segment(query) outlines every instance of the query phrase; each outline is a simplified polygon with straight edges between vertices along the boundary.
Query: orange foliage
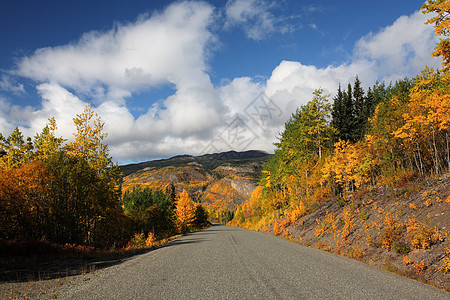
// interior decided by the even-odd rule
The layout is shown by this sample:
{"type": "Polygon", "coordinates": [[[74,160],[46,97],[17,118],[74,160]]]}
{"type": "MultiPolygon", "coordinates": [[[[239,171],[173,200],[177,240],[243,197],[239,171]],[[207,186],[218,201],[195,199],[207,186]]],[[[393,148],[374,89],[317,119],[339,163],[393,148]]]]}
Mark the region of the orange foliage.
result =
{"type": "Polygon", "coordinates": [[[350,208],[346,207],[344,209],[344,224],[341,235],[342,240],[344,243],[348,243],[347,239],[350,233],[350,231],[354,226],[354,221],[353,223],[354,216],[353,212],[350,208]]]}
{"type": "Polygon", "coordinates": [[[406,228],[407,228],[408,235],[411,241],[411,245],[415,248],[420,249],[428,249],[431,245],[443,240],[444,238],[440,233],[437,227],[430,228],[426,223],[422,223],[414,218],[409,218],[406,228]]]}
{"type": "Polygon", "coordinates": [[[274,234],[278,236],[279,235],[283,232],[283,229],[279,221],[277,220],[274,222],[273,229],[274,234]]]}
{"type": "Polygon", "coordinates": [[[392,214],[388,212],[385,212],[383,223],[384,226],[381,231],[382,247],[386,249],[386,250],[390,250],[391,247],[393,243],[401,238],[403,234],[403,230],[402,223],[399,221],[397,216],[392,216],[392,214]]]}
{"type": "Polygon", "coordinates": [[[417,261],[415,261],[413,262],[414,268],[418,274],[423,274],[426,268],[426,266],[424,262],[423,261],[419,262],[417,261]]]}
{"type": "Polygon", "coordinates": [[[412,264],[412,262],[410,258],[408,257],[410,256],[405,256],[403,259],[403,265],[407,266],[408,265],[412,264]]]}
{"type": "Polygon", "coordinates": [[[0,166],[0,214],[2,221],[0,225],[1,232],[14,231],[14,237],[27,238],[32,232],[37,233],[43,229],[43,215],[46,211],[48,206],[46,194],[49,189],[45,181],[49,176],[43,164],[39,162],[26,162],[17,168],[6,169],[0,166]],[[6,228],[1,227],[6,226],[6,228]]]}
{"type": "Polygon", "coordinates": [[[181,232],[185,232],[190,225],[192,225],[192,224],[195,219],[195,204],[185,189],[183,191],[179,196],[176,207],[176,212],[178,223],[178,227],[181,232]]]}

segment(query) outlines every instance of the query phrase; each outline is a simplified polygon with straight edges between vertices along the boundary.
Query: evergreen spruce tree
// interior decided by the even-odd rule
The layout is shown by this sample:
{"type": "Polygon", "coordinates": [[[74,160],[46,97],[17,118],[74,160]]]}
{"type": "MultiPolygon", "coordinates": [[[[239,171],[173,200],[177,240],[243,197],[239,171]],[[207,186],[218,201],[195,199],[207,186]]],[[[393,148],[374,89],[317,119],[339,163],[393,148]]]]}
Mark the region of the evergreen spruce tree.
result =
{"type": "Polygon", "coordinates": [[[344,94],[342,91],[341,86],[339,83],[338,91],[336,95],[333,99],[333,104],[331,113],[332,117],[331,126],[336,130],[336,134],[334,135],[333,142],[337,142],[338,140],[341,136],[343,121],[342,114],[343,116],[343,102],[344,94]]]}
{"type": "Polygon", "coordinates": [[[367,120],[365,112],[365,104],[366,106],[365,100],[364,91],[361,86],[361,83],[357,75],[356,77],[353,89],[353,102],[354,120],[354,124],[352,127],[352,141],[362,140],[364,136],[365,132],[365,124],[367,120]]]}
{"type": "Polygon", "coordinates": [[[370,125],[369,119],[373,116],[376,105],[375,100],[374,93],[373,93],[371,88],[369,87],[365,98],[364,113],[365,122],[364,123],[364,134],[368,132],[370,125]]]}
{"type": "Polygon", "coordinates": [[[353,136],[354,138],[353,128],[355,123],[354,112],[354,106],[352,88],[350,82],[347,88],[347,92],[343,93],[342,111],[341,118],[341,125],[339,136],[340,140],[350,141],[354,141],[353,136]]]}

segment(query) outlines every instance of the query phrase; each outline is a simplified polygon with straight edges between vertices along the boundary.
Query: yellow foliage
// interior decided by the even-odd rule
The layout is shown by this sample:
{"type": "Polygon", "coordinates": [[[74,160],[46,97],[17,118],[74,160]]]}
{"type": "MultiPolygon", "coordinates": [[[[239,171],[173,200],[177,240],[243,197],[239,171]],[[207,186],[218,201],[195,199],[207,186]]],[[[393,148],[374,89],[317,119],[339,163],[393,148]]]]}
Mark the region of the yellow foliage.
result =
{"type": "Polygon", "coordinates": [[[439,268],[442,273],[446,274],[450,273],[450,259],[447,257],[446,257],[442,260],[443,262],[443,264],[439,267],[441,268],[439,268]]]}
{"type": "Polygon", "coordinates": [[[277,220],[274,222],[273,229],[274,234],[278,236],[279,235],[283,232],[283,228],[278,220],[277,220]]]}
{"type": "MultiPolygon", "coordinates": [[[[426,24],[434,24],[436,36],[448,36],[450,33],[450,20],[449,16],[450,10],[450,2],[447,0],[428,0],[423,4],[422,9],[422,13],[433,13],[433,16],[428,20],[427,20],[426,24]]],[[[444,70],[447,71],[450,67],[450,50],[449,39],[448,38],[444,39],[440,39],[440,41],[436,47],[433,56],[437,57],[442,56],[444,70]]]]}
{"type": "Polygon", "coordinates": [[[417,249],[428,249],[431,245],[443,240],[444,238],[440,233],[437,227],[430,228],[427,224],[419,222],[414,218],[409,218],[406,228],[407,228],[408,235],[411,241],[412,246],[417,249]]]}
{"type": "Polygon", "coordinates": [[[180,231],[186,231],[187,227],[189,227],[195,219],[195,204],[185,189],[179,196],[176,207],[176,213],[178,222],[178,226],[180,231]]]}
{"type": "Polygon", "coordinates": [[[145,246],[146,242],[145,236],[144,233],[135,233],[130,242],[127,248],[141,248],[145,246]]]}
{"type": "Polygon", "coordinates": [[[408,257],[410,256],[405,256],[403,259],[403,265],[407,266],[408,265],[412,264],[412,262],[410,258],[408,257]]]}
{"type": "Polygon", "coordinates": [[[150,247],[153,246],[156,239],[153,233],[151,232],[149,232],[146,240],[145,241],[145,245],[146,247],[150,247]]]}
{"type": "Polygon", "coordinates": [[[393,242],[396,241],[402,237],[403,231],[401,222],[398,220],[398,216],[394,216],[390,213],[389,212],[385,212],[383,223],[384,226],[381,231],[382,244],[382,248],[384,248],[389,251],[391,247],[393,242]]]}

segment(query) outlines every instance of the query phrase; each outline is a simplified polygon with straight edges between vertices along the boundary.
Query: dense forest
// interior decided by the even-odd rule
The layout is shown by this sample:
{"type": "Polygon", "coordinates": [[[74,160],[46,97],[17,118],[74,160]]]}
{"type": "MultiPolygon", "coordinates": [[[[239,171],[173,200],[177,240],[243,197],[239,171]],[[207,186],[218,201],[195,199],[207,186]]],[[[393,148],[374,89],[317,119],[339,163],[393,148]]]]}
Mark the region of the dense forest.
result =
{"type": "Polygon", "coordinates": [[[18,243],[48,243],[58,245],[85,245],[101,248],[121,246],[149,246],[156,240],[181,232],[186,232],[194,225],[200,226],[207,221],[207,214],[201,206],[193,202],[187,193],[176,195],[173,189],[144,189],[136,188],[122,195],[121,186],[121,176],[118,166],[113,164],[105,140],[106,135],[103,131],[103,123],[89,105],[83,113],[76,116],[73,120],[77,130],[73,141],[67,143],[65,139],[54,136],[57,128],[55,119],[51,118],[43,130],[33,138],[24,138],[18,127],[7,137],[0,136],[0,235],[0,245],[3,250],[18,243]]]}
{"type": "Polygon", "coordinates": [[[279,225],[276,220],[283,216],[281,224],[285,227],[314,210],[329,199],[338,197],[342,203],[347,203],[357,190],[369,190],[379,186],[389,186],[398,182],[424,176],[439,177],[450,172],[450,102],[449,69],[450,58],[449,37],[450,21],[449,17],[450,5],[448,1],[427,1],[422,8],[424,13],[438,13],[427,22],[435,25],[435,34],[442,37],[433,55],[443,58],[442,70],[426,68],[413,79],[406,78],[390,84],[378,83],[365,92],[358,77],[345,88],[339,86],[331,105],[329,96],[319,89],[314,92],[312,100],[297,110],[286,123],[277,143],[274,157],[265,165],[259,186],[254,192],[250,200],[239,207],[231,224],[257,230],[267,230],[269,226],[279,225]]]}

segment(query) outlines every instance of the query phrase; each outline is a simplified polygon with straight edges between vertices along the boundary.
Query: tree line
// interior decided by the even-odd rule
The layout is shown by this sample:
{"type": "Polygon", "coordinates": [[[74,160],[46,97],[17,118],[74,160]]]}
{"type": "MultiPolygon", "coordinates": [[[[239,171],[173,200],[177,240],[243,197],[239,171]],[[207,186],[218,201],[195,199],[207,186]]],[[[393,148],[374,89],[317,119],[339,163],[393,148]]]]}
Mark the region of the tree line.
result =
{"type": "MultiPolygon", "coordinates": [[[[439,70],[425,69],[413,79],[406,78],[393,84],[377,83],[365,92],[358,77],[343,90],[340,85],[330,105],[328,96],[320,89],[316,90],[311,101],[297,109],[286,123],[277,143],[274,157],[264,166],[259,186],[249,201],[237,209],[233,224],[256,229],[261,228],[280,214],[305,214],[327,199],[336,195],[345,200],[357,189],[369,189],[379,185],[387,185],[419,176],[439,176],[450,171],[450,107],[449,38],[443,38],[437,46],[434,55],[443,57],[443,67],[439,70]]],[[[437,34],[448,36],[450,28],[448,20],[450,9],[448,1],[427,1],[423,7],[424,13],[435,12],[438,16],[432,18],[426,23],[434,23],[437,34]]]]}
{"type": "Polygon", "coordinates": [[[50,118],[43,130],[33,138],[24,139],[22,132],[17,128],[6,138],[0,132],[0,220],[0,244],[4,245],[11,242],[30,242],[43,241],[62,245],[66,244],[89,245],[100,247],[107,247],[113,245],[125,245],[135,233],[150,235],[156,238],[166,236],[176,232],[186,232],[191,226],[200,225],[207,221],[206,213],[201,206],[194,203],[187,193],[176,195],[173,186],[166,189],[154,190],[138,187],[121,195],[121,174],[118,166],[113,163],[105,139],[107,135],[103,130],[104,125],[91,107],[87,106],[85,110],[73,119],[76,129],[73,141],[69,142],[64,138],[56,136],[57,125],[54,118],[50,118]]]}

